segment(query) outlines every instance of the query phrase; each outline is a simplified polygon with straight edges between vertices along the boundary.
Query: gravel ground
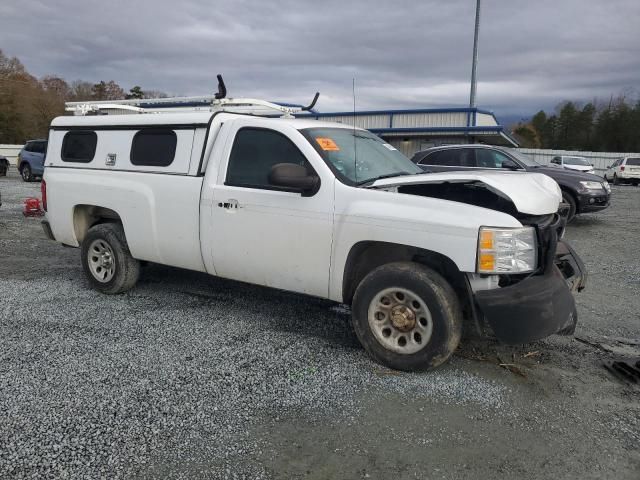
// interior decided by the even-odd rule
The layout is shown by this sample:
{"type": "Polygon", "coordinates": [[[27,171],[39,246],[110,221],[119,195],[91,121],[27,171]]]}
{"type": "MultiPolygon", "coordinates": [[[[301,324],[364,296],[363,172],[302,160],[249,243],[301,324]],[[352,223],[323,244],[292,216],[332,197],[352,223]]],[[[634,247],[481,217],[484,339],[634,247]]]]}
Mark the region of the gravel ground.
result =
{"type": "Polygon", "coordinates": [[[637,478],[640,471],[640,390],[623,384],[603,370],[601,361],[619,355],[640,355],[640,349],[619,339],[640,340],[640,263],[636,248],[640,225],[640,187],[614,187],[613,206],[602,213],[580,217],[568,228],[567,237],[583,257],[590,272],[588,289],[578,296],[580,322],[576,336],[601,347],[559,336],[521,348],[508,348],[489,341],[464,344],[450,363],[433,372],[414,375],[389,371],[370,361],[350,330],[347,310],[327,302],[154,265],[146,267],[138,287],[124,296],[104,296],[90,289],[81,272],[78,249],[64,248],[43,238],[38,220],[21,216],[21,200],[38,194],[39,183],[24,184],[13,170],[0,184],[4,206],[0,207],[0,478],[484,478],[637,478]]]}

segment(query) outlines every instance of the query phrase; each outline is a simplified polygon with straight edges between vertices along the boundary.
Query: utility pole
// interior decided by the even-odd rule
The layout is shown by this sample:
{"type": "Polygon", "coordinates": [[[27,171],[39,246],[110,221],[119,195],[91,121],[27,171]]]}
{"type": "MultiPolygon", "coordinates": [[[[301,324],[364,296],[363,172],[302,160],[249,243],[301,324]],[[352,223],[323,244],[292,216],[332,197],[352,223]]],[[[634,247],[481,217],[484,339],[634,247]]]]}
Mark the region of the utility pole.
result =
{"type": "Polygon", "coordinates": [[[470,102],[469,107],[474,109],[476,101],[476,85],[477,81],[476,76],[477,65],[478,55],[478,40],[480,17],[480,6],[481,0],[477,0],[476,7],[475,25],[474,40],[473,51],[472,68],[471,79],[470,102]]]}

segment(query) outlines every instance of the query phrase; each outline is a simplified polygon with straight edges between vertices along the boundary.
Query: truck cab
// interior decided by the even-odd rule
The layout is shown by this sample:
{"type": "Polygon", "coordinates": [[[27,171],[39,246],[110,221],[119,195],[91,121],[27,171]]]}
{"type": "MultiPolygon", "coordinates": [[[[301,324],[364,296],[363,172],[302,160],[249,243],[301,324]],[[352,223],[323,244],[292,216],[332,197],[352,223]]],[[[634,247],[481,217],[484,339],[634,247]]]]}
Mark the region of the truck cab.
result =
{"type": "Polygon", "coordinates": [[[318,297],[350,305],[354,328],[362,344],[377,362],[402,370],[424,370],[443,364],[457,348],[464,327],[493,334],[506,343],[525,343],[556,333],[573,333],[577,318],[572,292],[584,288],[584,266],[573,250],[561,240],[565,221],[556,214],[561,198],[559,186],[546,175],[521,172],[461,172],[426,174],[400,152],[370,132],[347,125],[296,118],[276,118],[238,112],[225,105],[206,111],[136,115],[63,116],[52,121],[43,190],[47,212],[44,227],[49,236],[62,244],[80,248],[83,268],[94,289],[113,295],[135,287],[141,260],[204,272],[217,276],[318,297]]]}

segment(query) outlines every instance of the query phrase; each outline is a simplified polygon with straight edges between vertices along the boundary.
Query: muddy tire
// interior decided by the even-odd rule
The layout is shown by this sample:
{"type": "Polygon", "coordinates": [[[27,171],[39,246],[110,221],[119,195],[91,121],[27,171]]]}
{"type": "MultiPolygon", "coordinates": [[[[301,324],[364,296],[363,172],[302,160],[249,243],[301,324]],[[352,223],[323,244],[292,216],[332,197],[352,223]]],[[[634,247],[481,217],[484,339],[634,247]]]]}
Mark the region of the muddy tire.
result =
{"type": "Polygon", "coordinates": [[[131,256],[122,225],[115,223],[107,223],[94,226],[88,232],[81,245],[81,259],[84,272],[93,288],[105,294],[116,294],[125,292],[133,288],[137,281],[140,273],[140,262],[131,256]]]}
{"type": "Polygon", "coordinates": [[[569,192],[562,191],[562,202],[569,204],[569,210],[567,216],[567,223],[571,222],[575,217],[577,209],[576,201],[573,196],[569,192]]]}
{"type": "Polygon", "coordinates": [[[462,312],[458,297],[448,282],[436,272],[420,264],[409,262],[397,262],[378,267],[367,275],[359,285],[355,293],[352,306],[352,322],[356,335],[367,352],[378,362],[390,368],[407,371],[429,370],[442,364],[451,356],[458,346],[462,331],[462,312]]]}

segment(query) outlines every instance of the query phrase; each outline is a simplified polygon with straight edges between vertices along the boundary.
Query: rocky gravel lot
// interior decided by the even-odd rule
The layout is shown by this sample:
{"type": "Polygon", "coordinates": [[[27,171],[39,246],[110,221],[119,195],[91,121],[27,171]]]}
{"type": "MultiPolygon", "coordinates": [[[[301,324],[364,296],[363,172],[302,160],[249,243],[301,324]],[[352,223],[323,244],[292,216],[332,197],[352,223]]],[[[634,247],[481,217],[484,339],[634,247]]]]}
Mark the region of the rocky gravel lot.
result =
{"type": "Polygon", "coordinates": [[[640,187],[614,186],[613,206],[604,212],[578,217],[566,234],[589,268],[589,287],[578,296],[579,326],[575,338],[558,337],[518,348],[499,346],[490,341],[465,343],[450,363],[431,373],[409,374],[390,371],[370,361],[350,331],[348,311],[327,302],[154,265],[146,267],[138,287],[128,294],[112,297],[90,290],[79,264],[79,252],[46,240],[36,219],[21,216],[21,200],[38,194],[40,183],[24,184],[14,171],[0,181],[3,205],[0,209],[0,478],[392,478],[403,479],[426,478],[597,478],[638,479],[640,472],[640,388],[623,384],[602,368],[602,360],[640,354],[640,294],[640,187]]]}

